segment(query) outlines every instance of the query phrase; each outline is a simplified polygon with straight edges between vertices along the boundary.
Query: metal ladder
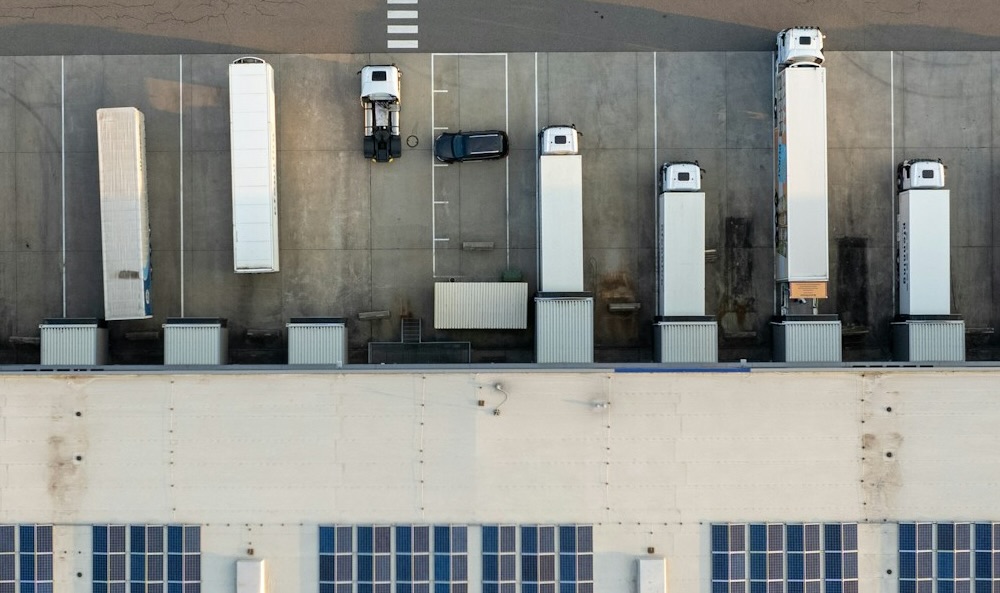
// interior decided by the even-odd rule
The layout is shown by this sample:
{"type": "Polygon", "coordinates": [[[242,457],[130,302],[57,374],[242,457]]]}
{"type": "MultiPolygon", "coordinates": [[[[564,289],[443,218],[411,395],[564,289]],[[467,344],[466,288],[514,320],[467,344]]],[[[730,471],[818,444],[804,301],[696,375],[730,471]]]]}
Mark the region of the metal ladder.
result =
{"type": "Polygon", "coordinates": [[[406,343],[421,343],[422,325],[421,320],[418,318],[401,318],[401,342],[406,343]]]}

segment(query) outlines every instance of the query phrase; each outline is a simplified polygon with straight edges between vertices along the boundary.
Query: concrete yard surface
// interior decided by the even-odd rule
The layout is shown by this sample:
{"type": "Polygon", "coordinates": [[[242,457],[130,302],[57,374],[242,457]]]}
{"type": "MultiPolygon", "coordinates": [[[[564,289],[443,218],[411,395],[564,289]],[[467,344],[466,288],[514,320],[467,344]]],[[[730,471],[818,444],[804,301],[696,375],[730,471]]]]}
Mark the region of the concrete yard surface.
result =
{"type": "MultiPolygon", "coordinates": [[[[583,135],[585,288],[595,294],[596,360],[650,360],[655,309],[655,199],[657,166],[667,160],[697,160],[706,171],[706,311],[720,320],[720,360],[770,360],[770,320],[774,312],[772,226],[773,182],[772,55],[758,52],[260,55],[275,67],[281,272],[270,274],[233,274],[227,65],[239,54],[0,57],[0,172],[0,362],[38,362],[38,348],[10,344],[10,337],[37,337],[41,320],[53,317],[103,317],[95,111],[102,107],[135,106],[145,113],[153,274],[153,320],[111,323],[112,362],[160,363],[161,342],[129,340],[135,333],[158,330],[166,317],[227,317],[233,362],[284,362],[281,339],[247,339],[246,330],[281,330],[292,316],[347,317],[352,362],[365,362],[368,341],[399,341],[401,316],[422,318],[424,340],[470,341],[475,361],[520,362],[532,360],[533,331],[434,331],[433,281],[495,281],[514,270],[536,290],[536,133],[546,125],[574,123],[583,135]],[[403,156],[387,165],[363,159],[359,69],[366,64],[394,63],[401,69],[403,156]],[[461,129],[506,129],[511,140],[508,160],[442,166],[431,155],[435,134],[461,129]],[[611,302],[640,302],[638,312],[609,312],[611,302]],[[384,310],[390,317],[361,321],[358,313],[384,310]],[[462,249],[463,243],[492,244],[492,249],[462,249]]],[[[1000,54],[988,52],[828,52],[830,298],[820,312],[840,314],[845,327],[844,360],[888,361],[894,303],[894,166],[905,158],[930,157],[944,160],[951,197],[952,312],[963,316],[970,330],[968,359],[998,359],[1000,341],[987,331],[1000,323],[1000,214],[993,206],[1000,156],[1000,54]]]]}

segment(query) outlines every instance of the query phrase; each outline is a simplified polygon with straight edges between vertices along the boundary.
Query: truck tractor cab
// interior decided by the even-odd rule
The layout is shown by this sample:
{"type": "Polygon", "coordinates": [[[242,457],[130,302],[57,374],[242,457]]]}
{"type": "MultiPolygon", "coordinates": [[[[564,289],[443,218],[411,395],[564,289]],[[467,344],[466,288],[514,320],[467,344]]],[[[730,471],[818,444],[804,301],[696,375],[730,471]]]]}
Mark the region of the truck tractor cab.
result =
{"type": "Polygon", "coordinates": [[[945,167],[940,159],[910,159],[900,163],[897,169],[897,191],[904,191],[912,189],[939,189],[945,186],[945,167]]]}
{"type": "Polygon", "coordinates": [[[777,36],[777,62],[778,68],[805,66],[819,66],[824,62],[823,47],[824,36],[817,27],[793,27],[781,31],[777,36]]]}
{"type": "Polygon", "coordinates": [[[401,74],[395,65],[367,65],[360,71],[361,79],[361,100],[364,111],[364,130],[363,147],[365,157],[377,162],[388,162],[401,156],[401,140],[399,128],[400,84],[401,74]]]}
{"type": "Polygon", "coordinates": [[[539,132],[540,146],[540,153],[543,155],[549,155],[570,154],[574,155],[579,153],[578,138],[578,133],[574,125],[567,126],[550,126],[543,129],[539,132]]]}
{"type": "Polygon", "coordinates": [[[678,161],[664,163],[661,168],[660,192],[669,192],[684,191],[697,192],[701,190],[701,179],[704,172],[696,161],[678,161]]]}

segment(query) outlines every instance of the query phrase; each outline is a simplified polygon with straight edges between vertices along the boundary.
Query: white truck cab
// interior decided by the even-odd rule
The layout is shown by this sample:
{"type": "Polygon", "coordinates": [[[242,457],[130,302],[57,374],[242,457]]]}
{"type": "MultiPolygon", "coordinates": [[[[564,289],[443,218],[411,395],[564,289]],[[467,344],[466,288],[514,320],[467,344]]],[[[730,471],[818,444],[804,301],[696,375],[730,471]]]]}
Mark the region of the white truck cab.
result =
{"type": "Polygon", "coordinates": [[[388,162],[401,156],[401,141],[399,125],[400,97],[400,86],[401,74],[395,65],[369,65],[360,70],[361,80],[361,100],[364,110],[364,135],[363,144],[365,157],[378,162],[388,162]]]}
{"type": "Polygon", "coordinates": [[[697,162],[686,161],[666,162],[661,167],[660,192],[669,192],[684,191],[697,192],[701,191],[701,179],[704,172],[697,162]]]}
{"type": "Polygon", "coordinates": [[[817,27],[793,27],[781,31],[777,36],[777,63],[779,68],[803,66],[819,66],[824,62],[823,48],[824,35],[817,27]]]}
{"type": "Polygon", "coordinates": [[[913,189],[937,189],[944,188],[946,166],[938,159],[910,159],[900,163],[897,172],[897,190],[902,191],[913,189]]]}
{"type": "Polygon", "coordinates": [[[542,155],[552,155],[579,154],[578,133],[574,126],[550,126],[543,129],[540,133],[540,151],[542,155]]]}

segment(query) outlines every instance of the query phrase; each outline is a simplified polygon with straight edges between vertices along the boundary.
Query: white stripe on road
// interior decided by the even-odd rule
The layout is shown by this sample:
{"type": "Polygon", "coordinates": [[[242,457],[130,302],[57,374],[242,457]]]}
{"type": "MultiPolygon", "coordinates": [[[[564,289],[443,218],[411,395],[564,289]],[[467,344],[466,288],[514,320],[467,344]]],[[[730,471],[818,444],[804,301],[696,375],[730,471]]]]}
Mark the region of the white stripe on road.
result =
{"type": "Polygon", "coordinates": [[[388,5],[389,4],[417,4],[417,0],[387,0],[388,5]]]}
{"type": "Polygon", "coordinates": [[[387,33],[391,35],[396,34],[414,34],[414,35],[418,33],[418,25],[387,25],[387,33]]]}
{"type": "Polygon", "coordinates": [[[387,10],[387,19],[414,19],[418,18],[418,11],[414,10],[387,10]]]}
{"type": "Polygon", "coordinates": [[[418,49],[418,40],[389,40],[387,43],[387,47],[390,49],[418,49]]]}

